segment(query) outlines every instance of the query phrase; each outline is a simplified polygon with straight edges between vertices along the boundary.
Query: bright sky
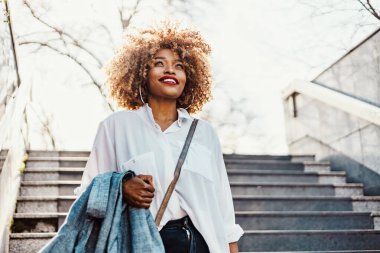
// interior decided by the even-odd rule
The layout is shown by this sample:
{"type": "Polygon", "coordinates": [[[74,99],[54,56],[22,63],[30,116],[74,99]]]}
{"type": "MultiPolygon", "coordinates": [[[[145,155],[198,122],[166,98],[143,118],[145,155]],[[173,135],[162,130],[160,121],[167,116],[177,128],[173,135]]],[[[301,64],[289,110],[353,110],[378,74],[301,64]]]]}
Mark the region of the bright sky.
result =
{"type": "MultiPolygon", "coordinates": [[[[311,79],[374,30],[376,21],[368,15],[356,11],[358,3],[352,1],[324,0],[305,1],[295,0],[238,0],[214,0],[209,4],[199,4],[193,24],[200,29],[213,48],[212,60],[215,77],[214,101],[207,107],[213,110],[215,117],[213,124],[217,125],[223,122],[231,122],[236,126],[232,128],[218,128],[219,135],[226,152],[283,154],[287,152],[282,110],[281,91],[294,78],[311,79]],[[321,10],[322,6],[338,3],[340,9],[347,10],[312,18],[313,8],[302,3],[311,3],[321,10]],[[230,105],[239,108],[239,112],[232,115],[225,112],[230,105]],[[254,120],[247,123],[244,115],[254,116],[254,120]],[[357,29],[357,22],[368,24],[357,29]]],[[[110,113],[105,109],[97,90],[92,85],[84,85],[87,81],[82,73],[67,60],[59,56],[52,56],[50,52],[30,55],[30,49],[22,48],[19,54],[23,80],[33,82],[34,87],[33,94],[35,103],[40,103],[43,109],[52,119],[52,130],[57,139],[58,149],[86,150],[90,149],[99,122],[110,113]]],[[[72,0],[46,1],[45,5],[53,7],[45,14],[55,24],[64,26],[81,35],[88,32],[98,23],[103,23],[110,27],[114,37],[118,38],[119,30],[115,10],[111,8],[108,1],[72,0]]],[[[165,9],[160,6],[160,1],[146,0],[146,6],[155,4],[155,9],[145,8],[132,24],[149,24],[157,17],[165,17],[165,9]]],[[[20,34],[39,29],[24,18],[28,14],[14,3],[14,20],[16,32],[20,34]]],[[[109,46],[103,38],[104,34],[96,31],[92,38],[104,45],[96,51],[101,58],[108,59],[112,53],[109,46]]],[[[44,148],[45,141],[33,134],[34,148],[44,148]]],[[[34,131],[39,131],[39,126],[34,121],[34,131]]],[[[35,104],[34,111],[40,111],[39,107],[35,104]]],[[[36,5],[40,1],[32,1],[36,5]]]]}

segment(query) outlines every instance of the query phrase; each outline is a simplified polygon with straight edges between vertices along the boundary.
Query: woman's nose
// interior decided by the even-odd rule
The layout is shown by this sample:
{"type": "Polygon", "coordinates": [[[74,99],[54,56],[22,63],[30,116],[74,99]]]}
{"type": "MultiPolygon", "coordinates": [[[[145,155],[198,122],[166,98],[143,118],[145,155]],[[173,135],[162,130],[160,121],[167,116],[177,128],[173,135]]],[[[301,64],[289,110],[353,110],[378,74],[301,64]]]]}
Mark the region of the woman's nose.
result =
{"type": "Polygon", "coordinates": [[[165,74],[174,74],[175,73],[172,67],[171,66],[167,66],[164,71],[165,74]]]}

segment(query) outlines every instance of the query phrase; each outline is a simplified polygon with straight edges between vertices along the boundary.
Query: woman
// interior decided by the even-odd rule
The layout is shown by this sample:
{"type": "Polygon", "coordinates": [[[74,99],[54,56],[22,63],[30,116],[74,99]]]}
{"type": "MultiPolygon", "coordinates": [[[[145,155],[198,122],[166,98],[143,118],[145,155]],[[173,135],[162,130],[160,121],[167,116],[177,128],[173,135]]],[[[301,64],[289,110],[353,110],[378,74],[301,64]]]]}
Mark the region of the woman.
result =
{"type": "MultiPolygon", "coordinates": [[[[100,173],[110,170],[132,170],[138,175],[123,182],[123,195],[128,204],[138,207],[150,209],[154,218],[173,177],[175,166],[193,119],[189,113],[198,112],[211,97],[211,75],[208,60],[210,49],[198,32],[190,29],[185,29],[170,23],[163,23],[161,27],[151,28],[127,34],[126,42],[116,55],[107,68],[108,80],[112,95],[120,106],[128,109],[113,114],[100,123],[93,147],[82,178],[82,190],[88,185],[93,177],[100,173]]],[[[238,252],[237,242],[243,233],[241,227],[235,223],[234,211],[231,193],[218,137],[213,129],[207,122],[200,120],[193,138],[177,184],[158,228],[162,237],[166,252],[188,252],[189,245],[199,253],[208,252],[215,253],[238,252]]]]}

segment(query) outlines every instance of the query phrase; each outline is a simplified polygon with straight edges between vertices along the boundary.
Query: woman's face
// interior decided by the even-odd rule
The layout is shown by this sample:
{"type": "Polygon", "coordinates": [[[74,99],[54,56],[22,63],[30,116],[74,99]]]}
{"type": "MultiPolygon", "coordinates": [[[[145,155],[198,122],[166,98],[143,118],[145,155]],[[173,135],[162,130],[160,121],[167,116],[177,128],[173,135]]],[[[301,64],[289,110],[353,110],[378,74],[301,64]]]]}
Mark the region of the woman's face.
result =
{"type": "Polygon", "coordinates": [[[186,76],[185,72],[184,65],[181,61],[177,53],[174,52],[170,49],[159,49],[155,55],[150,68],[148,72],[148,82],[149,98],[168,99],[176,99],[181,96],[185,86],[186,80],[186,76]]]}

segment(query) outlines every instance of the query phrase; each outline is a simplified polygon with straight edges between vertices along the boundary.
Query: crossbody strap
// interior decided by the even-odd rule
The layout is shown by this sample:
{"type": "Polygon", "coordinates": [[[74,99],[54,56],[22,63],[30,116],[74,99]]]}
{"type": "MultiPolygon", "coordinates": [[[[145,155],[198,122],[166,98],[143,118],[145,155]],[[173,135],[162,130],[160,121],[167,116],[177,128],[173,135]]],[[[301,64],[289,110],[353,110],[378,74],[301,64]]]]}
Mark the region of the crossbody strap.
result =
{"type": "Polygon", "coordinates": [[[186,157],[190,144],[196,128],[198,121],[198,119],[194,119],[191,126],[189,131],[184,145],[182,151],[178,160],[174,174],[174,177],[169,186],[166,192],[160,207],[157,213],[155,220],[156,225],[159,226],[160,223],[164,213],[166,209],[171,196],[174,190],[176,184],[180,175],[181,169],[186,157]]]}

